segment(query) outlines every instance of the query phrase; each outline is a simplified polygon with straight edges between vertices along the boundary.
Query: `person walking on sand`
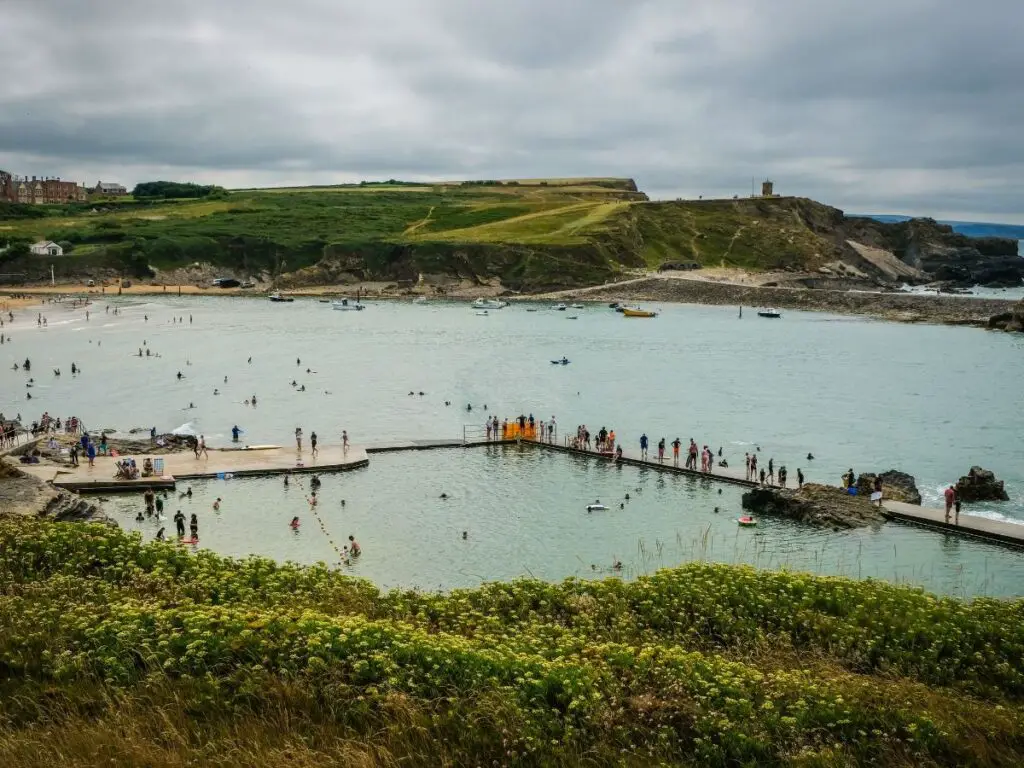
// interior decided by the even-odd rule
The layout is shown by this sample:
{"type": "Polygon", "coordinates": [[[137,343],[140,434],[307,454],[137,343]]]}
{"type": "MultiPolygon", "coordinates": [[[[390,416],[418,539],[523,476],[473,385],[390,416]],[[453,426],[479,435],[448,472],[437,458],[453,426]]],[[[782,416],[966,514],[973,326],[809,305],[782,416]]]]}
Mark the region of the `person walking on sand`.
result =
{"type": "Polygon", "coordinates": [[[310,435],[310,439],[311,453],[314,458],[318,455],[318,451],[317,447],[318,439],[314,430],[310,435]]]}
{"type": "Polygon", "coordinates": [[[302,431],[301,427],[296,427],[295,432],[295,438],[297,447],[297,451],[301,453],[302,449],[302,431]]]}
{"type": "Polygon", "coordinates": [[[201,456],[205,456],[209,459],[207,447],[205,443],[205,439],[204,435],[200,435],[197,445],[197,459],[201,456]]]}
{"type": "Polygon", "coordinates": [[[952,509],[956,500],[957,493],[954,487],[951,483],[944,492],[945,504],[945,523],[950,524],[950,517],[952,509]]]}
{"type": "Polygon", "coordinates": [[[349,438],[346,430],[342,430],[342,441],[343,453],[347,453],[349,449],[349,438]]]}
{"type": "Polygon", "coordinates": [[[797,472],[798,488],[802,488],[804,481],[804,476],[801,468],[798,468],[797,472]]]}
{"type": "Polygon", "coordinates": [[[87,445],[87,449],[88,467],[95,467],[96,447],[95,443],[89,440],[87,445]]]}

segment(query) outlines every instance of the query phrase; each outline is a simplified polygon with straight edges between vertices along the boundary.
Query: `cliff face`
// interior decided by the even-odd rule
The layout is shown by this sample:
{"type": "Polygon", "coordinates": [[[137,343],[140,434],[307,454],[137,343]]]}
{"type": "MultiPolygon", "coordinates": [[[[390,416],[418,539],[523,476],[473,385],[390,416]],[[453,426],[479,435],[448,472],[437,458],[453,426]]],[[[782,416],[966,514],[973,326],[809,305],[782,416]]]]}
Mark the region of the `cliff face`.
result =
{"type": "Polygon", "coordinates": [[[864,219],[852,219],[861,234],[873,230],[884,247],[905,263],[929,275],[932,279],[967,286],[978,284],[996,287],[1019,286],[1024,276],[1024,259],[1019,258],[1017,240],[993,237],[971,238],[954,232],[952,227],[938,223],[932,219],[922,218],[899,223],[885,224],[864,219]]]}
{"type": "Polygon", "coordinates": [[[898,223],[884,223],[864,217],[846,217],[841,210],[804,198],[755,198],[751,199],[638,203],[632,207],[648,262],[691,261],[707,266],[733,266],[757,269],[805,271],[819,270],[833,275],[843,264],[875,281],[886,283],[944,281],[963,286],[978,284],[994,286],[1019,285],[1024,277],[1024,260],[1017,256],[1017,241],[1003,238],[969,238],[928,218],[898,223]]]}

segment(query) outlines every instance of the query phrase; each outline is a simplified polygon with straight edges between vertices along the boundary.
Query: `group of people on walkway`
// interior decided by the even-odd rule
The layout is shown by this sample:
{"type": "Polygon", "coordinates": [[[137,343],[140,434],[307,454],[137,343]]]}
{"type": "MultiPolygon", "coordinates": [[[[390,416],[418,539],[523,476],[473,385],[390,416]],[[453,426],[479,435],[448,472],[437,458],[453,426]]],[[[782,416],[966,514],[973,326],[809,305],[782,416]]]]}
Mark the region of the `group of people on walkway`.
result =
{"type": "MultiPolygon", "coordinates": [[[[783,488],[787,488],[788,478],[788,471],[785,465],[779,465],[777,473],[773,457],[769,459],[766,467],[758,467],[758,457],[756,452],[749,452],[745,454],[746,476],[747,481],[757,482],[761,485],[777,486],[783,488]]],[[[804,477],[802,469],[798,468],[797,475],[798,488],[802,488],[804,483],[804,477]]]]}

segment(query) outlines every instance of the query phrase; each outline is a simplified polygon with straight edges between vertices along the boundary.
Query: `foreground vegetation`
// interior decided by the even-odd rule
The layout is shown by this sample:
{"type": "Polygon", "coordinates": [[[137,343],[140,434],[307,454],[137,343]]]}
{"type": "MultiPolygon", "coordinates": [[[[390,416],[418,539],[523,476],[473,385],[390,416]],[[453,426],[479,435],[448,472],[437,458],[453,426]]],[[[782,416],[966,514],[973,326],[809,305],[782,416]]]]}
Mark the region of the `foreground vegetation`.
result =
{"type": "Polygon", "coordinates": [[[69,256],[54,264],[59,276],[83,276],[106,268],[146,277],[150,267],[165,271],[199,262],[246,276],[265,273],[276,277],[327,263],[327,273],[310,276],[322,280],[341,273],[361,279],[415,279],[422,272],[474,278],[499,277],[505,285],[521,288],[598,283],[629,270],[674,261],[759,268],[813,267],[834,255],[835,244],[818,230],[827,207],[797,199],[649,203],[629,179],[565,179],[506,182],[490,181],[439,184],[377,183],[333,187],[223,191],[219,188],[159,182],[138,185],[136,196],[95,203],[43,207],[8,205],[0,209],[0,237],[15,245],[16,260],[0,255],[6,273],[23,270],[31,277],[49,276],[50,261],[23,258],[29,242],[45,238],[62,244],[69,256]]]}
{"type": "Polygon", "coordinates": [[[1024,602],[943,599],[896,586],[695,563],[634,581],[519,581],[441,595],[379,590],[324,566],[302,567],[253,558],[237,561],[162,543],[142,544],[137,536],[102,526],[0,520],[0,765],[321,765],[336,761],[356,765],[650,765],[1020,765],[1024,759],[1024,602]]]}

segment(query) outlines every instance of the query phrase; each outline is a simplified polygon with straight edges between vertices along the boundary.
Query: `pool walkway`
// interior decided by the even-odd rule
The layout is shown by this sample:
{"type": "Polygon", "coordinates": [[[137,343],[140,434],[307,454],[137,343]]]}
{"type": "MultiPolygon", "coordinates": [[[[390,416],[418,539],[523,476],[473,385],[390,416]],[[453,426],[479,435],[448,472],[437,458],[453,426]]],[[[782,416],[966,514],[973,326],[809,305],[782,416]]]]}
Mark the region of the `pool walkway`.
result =
{"type": "Polygon", "coordinates": [[[1024,547],[1024,525],[999,521],[961,512],[958,523],[954,523],[955,515],[951,514],[949,523],[945,523],[945,514],[944,509],[926,507],[895,501],[883,501],[883,514],[895,521],[912,524],[941,531],[1024,547]]]}
{"type": "MultiPolygon", "coordinates": [[[[178,481],[213,479],[228,475],[235,477],[276,475],[291,472],[334,472],[358,469],[369,466],[369,454],[438,449],[451,449],[516,444],[515,440],[412,439],[351,446],[346,452],[340,445],[320,445],[317,457],[313,459],[308,444],[300,455],[293,447],[272,446],[232,449],[210,449],[208,455],[197,460],[191,452],[133,456],[140,468],[146,458],[163,461],[163,475],[132,480],[114,479],[114,457],[97,457],[95,467],[90,468],[84,460],[78,468],[55,464],[17,465],[20,469],[60,488],[87,493],[137,492],[147,487],[173,489],[178,481]]],[[[959,524],[945,523],[945,510],[883,500],[883,513],[892,520],[953,534],[1024,547],[1024,525],[1003,522],[965,513],[960,514],[959,524]]],[[[685,454],[681,455],[677,466],[670,447],[664,461],[657,461],[656,448],[645,460],[637,450],[623,451],[622,464],[747,488],[758,488],[758,482],[747,479],[742,469],[716,466],[709,473],[684,467],[685,454]]],[[[547,450],[612,462],[609,455],[552,443],[524,440],[525,444],[547,450]]],[[[796,477],[793,471],[789,488],[796,488],[796,477]]]]}
{"type": "Polygon", "coordinates": [[[235,477],[274,475],[289,472],[333,472],[357,469],[369,465],[366,449],[352,446],[345,452],[340,445],[318,446],[318,455],[314,458],[307,444],[299,455],[293,447],[272,446],[264,448],[211,450],[198,460],[190,451],[158,455],[132,454],[140,469],[145,460],[163,461],[163,473],[159,476],[143,477],[133,480],[115,479],[115,457],[97,456],[94,467],[89,467],[84,459],[78,467],[50,465],[18,465],[20,469],[64,489],[85,493],[138,491],[148,487],[156,489],[173,489],[176,482],[200,479],[212,479],[228,475],[235,477]]]}
{"type": "MultiPolygon", "coordinates": [[[[959,514],[959,523],[946,523],[944,509],[924,507],[900,502],[883,500],[882,513],[891,520],[928,528],[946,533],[972,537],[1024,548],[1024,525],[999,521],[964,513],[959,514]]],[[[760,487],[758,482],[746,479],[745,472],[730,468],[716,467],[710,472],[688,469],[682,466],[686,459],[681,455],[679,467],[671,455],[661,462],[657,461],[655,449],[653,458],[643,459],[638,451],[624,451],[621,463],[749,488],[760,487]]],[[[612,461],[609,455],[561,445],[531,441],[531,444],[555,451],[612,461]]],[[[796,477],[794,472],[789,478],[793,482],[787,487],[796,488],[796,477]]]]}

